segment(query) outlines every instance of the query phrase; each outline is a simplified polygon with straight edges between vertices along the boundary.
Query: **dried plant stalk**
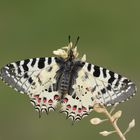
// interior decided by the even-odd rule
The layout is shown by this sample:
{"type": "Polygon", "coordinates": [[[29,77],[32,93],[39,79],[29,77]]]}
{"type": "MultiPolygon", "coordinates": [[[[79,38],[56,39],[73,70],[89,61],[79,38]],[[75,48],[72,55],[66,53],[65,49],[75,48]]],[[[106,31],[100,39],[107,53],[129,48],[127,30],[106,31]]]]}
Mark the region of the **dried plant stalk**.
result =
{"type": "Polygon", "coordinates": [[[121,131],[117,124],[117,117],[115,120],[112,115],[111,117],[111,115],[108,111],[105,106],[101,104],[98,104],[94,106],[94,109],[96,112],[105,114],[108,119],[111,123],[111,124],[120,138],[122,140],[126,140],[125,136],[124,135],[121,131]]]}
{"type": "Polygon", "coordinates": [[[116,131],[116,132],[119,136],[121,139],[122,140],[126,140],[125,136],[123,134],[117,124],[117,120],[115,121],[110,114],[107,109],[103,106],[103,107],[105,110],[104,114],[106,115],[109,120],[116,131]]]}

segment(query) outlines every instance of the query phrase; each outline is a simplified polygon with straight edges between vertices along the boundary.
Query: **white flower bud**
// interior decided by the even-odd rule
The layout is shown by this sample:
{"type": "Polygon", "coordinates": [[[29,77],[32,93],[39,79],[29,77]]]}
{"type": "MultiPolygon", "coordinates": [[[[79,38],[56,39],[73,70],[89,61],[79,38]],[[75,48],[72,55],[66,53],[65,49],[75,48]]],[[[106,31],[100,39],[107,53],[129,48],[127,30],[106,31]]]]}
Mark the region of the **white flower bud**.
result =
{"type": "Polygon", "coordinates": [[[71,41],[68,45],[68,49],[71,49],[73,47],[73,43],[71,41]]]}
{"type": "Polygon", "coordinates": [[[93,118],[90,120],[91,124],[96,125],[97,125],[103,122],[109,120],[107,119],[102,120],[99,118],[93,118]]]}
{"type": "Polygon", "coordinates": [[[106,136],[107,136],[111,134],[117,132],[115,131],[108,131],[110,132],[106,131],[104,131],[100,132],[101,135],[106,136]]]}
{"type": "Polygon", "coordinates": [[[60,52],[61,54],[63,50],[61,49],[59,49],[52,52],[54,53],[52,54],[56,55],[60,55],[60,52]]]}
{"type": "Polygon", "coordinates": [[[122,114],[122,111],[120,110],[118,111],[112,116],[113,120],[116,120],[120,118],[122,114]]]}
{"type": "Polygon", "coordinates": [[[94,110],[99,113],[105,113],[106,111],[106,109],[100,106],[102,105],[98,104],[95,104],[94,106],[94,110]]]}
{"type": "Polygon", "coordinates": [[[79,54],[77,51],[77,47],[76,47],[72,49],[74,57],[77,58],[79,54]]]}
{"type": "Polygon", "coordinates": [[[129,128],[131,128],[135,127],[135,119],[133,119],[129,124],[129,128]]]}
{"type": "Polygon", "coordinates": [[[77,47],[75,47],[71,50],[73,50],[73,53],[77,53],[77,47]]]}
{"type": "Polygon", "coordinates": [[[81,59],[82,62],[85,62],[86,60],[86,56],[85,53],[81,59]]]}
{"type": "Polygon", "coordinates": [[[58,56],[64,58],[64,59],[68,57],[68,55],[66,51],[61,49],[57,49],[59,50],[53,51],[53,54],[58,56]]]}
{"type": "Polygon", "coordinates": [[[124,133],[125,136],[134,126],[135,128],[135,119],[133,119],[129,124],[129,125],[125,132],[124,133]]]}
{"type": "Polygon", "coordinates": [[[61,48],[67,50],[70,48],[68,46],[64,46],[64,47],[61,48]]]}

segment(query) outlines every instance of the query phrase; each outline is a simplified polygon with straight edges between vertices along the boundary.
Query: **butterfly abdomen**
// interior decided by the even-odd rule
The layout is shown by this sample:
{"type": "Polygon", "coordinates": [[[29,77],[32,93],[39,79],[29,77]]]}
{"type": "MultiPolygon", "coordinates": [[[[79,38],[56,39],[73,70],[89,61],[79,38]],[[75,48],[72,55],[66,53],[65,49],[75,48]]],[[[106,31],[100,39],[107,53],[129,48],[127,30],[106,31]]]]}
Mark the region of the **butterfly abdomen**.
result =
{"type": "Polygon", "coordinates": [[[69,89],[70,84],[69,86],[70,76],[70,72],[64,72],[61,77],[60,84],[60,91],[63,93],[68,93],[69,89]]]}
{"type": "Polygon", "coordinates": [[[59,84],[59,91],[63,94],[61,95],[70,94],[71,87],[71,85],[72,87],[71,82],[73,78],[73,73],[75,73],[73,70],[75,65],[74,64],[72,60],[67,60],[69,61],[65,61],[64,66],[62,70],[61,72],[60,70],[61,75],[60,73],[61,77],[59,78],[60,80],[56,82],[59,82],[58,86],[59,84]]]}

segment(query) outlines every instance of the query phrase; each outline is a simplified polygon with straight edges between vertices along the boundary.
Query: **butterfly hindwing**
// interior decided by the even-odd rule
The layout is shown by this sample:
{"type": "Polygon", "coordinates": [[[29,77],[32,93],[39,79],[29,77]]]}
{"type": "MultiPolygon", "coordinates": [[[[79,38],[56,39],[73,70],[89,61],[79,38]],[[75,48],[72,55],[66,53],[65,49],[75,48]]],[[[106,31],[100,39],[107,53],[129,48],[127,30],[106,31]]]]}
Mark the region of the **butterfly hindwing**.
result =
{"type": "Polygon", "coordinates": [[[82,68],[77,74],[77,79],[76,77],[73,87],[72,85],[73,93],[72,91],[71,95],[66,95],[64,99],[63,99],[61,111],[65,113],[66,113],[67,117],[73,119],[71,120],[76,121],[80,120],[89,114],[93,109],[94,101],[92,92],[88,89],[89,86],[93,86],[91,81],[89,80],[91,79],[86,80],[85,77],[86,75],[82,68]]]}
{"type": "Polygon", "coordinates": [[[39,58],[27,59],[22,61],[18,61],[14,63],[9,64],[5,66],[1,69],[1,79],[5,82],[11,87],[18,91],[19,92],[29,95],[31,101],[35,107],[37,111],[49,111],[50,108],[54,109],[57,103],[57,101],[60,95],[59,94],[56,90],[56,74],[59,69],[59,66],[56,61],[56,58],[52,57],[48,57],[50,58],[39,58]]]}

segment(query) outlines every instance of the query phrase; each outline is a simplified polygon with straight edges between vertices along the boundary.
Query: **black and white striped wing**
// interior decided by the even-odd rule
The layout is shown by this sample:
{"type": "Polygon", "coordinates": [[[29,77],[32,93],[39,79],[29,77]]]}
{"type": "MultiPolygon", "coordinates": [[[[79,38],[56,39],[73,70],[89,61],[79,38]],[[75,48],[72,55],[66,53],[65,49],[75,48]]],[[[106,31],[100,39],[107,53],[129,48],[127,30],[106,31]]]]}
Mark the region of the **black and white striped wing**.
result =
{"type": "Polygon", "coordinates": [[[136,87],[134,83],[132,81],[125,77],[104,68],[94,65],[88,63],[87,62],[83,68],[83,72],[84,71],[86,76],[86,74],[88,75],[87,77],[92,81],[90,87],[89,85],[89,90],[91,87],[91,90],[96,99],[98,100],[105,105],[110,106],[108,105],[113,105],[116,103],[120,103],[125,101],[129,99],[133,96],[135,95],[136,91],[136,87]]]}
{"type": "Polygon", "coordinates": [[[66,95],[62,104],[62,106],[61,110],[66,113],[68,118],[70,118],[75,121],[77,120],[81,120],[84,116],[88,115],[93,109],[94,104],[98,102],[98,103],[102,103],[105,105],[113,105],[116,103],[124,102],[124,101],[129,99],[130,98],[134,95],[136,91],[136,87],[133,82],[127,79],[127,78],[113,72],[101,67],[87,63],[83,66],[83,67],[78,73],[77,77],[73,86],[73,91],[72,95],[66,95]]]}
{"type": "Polygon", "coordinates": [[[18,61],[13,63],[11,63],[3,67],[0,71],[0,75],[2,80],[17,91],[21,93],[25,93],[28,95],[29,95],[31,101],[35,107],[36,110],[41,111],[49,111],[49,109],[54,109],[57,103],[57,101],[60,95],[59,94],[56,90],[56,73],[59,69],[59,66],[56,61],[56,58],[52,57],[48,57],[50,58],[39,58],[27,59],[22,61],[18,61]]]}

